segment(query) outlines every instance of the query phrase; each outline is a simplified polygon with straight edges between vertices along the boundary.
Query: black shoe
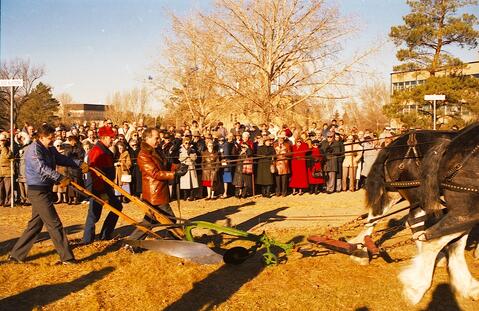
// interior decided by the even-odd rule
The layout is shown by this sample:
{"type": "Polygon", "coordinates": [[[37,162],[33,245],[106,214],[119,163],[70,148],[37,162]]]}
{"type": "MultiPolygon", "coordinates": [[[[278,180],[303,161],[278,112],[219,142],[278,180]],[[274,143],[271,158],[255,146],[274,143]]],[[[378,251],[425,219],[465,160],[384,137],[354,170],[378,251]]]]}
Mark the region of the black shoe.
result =
{"type": "Polygon", "coordinates": [[[58,261],[54,264],[57,265],[74,265],[78,263],[80,263],[75,259],[70,259],[68,260],[62,261],[58,261]]]}
{"type": "Polygon", "coordinates": [[[8,255],[7,260],[9,262],[17,264],[22,264],[25,262],[23,261],[13,257],[10,255],[8,255]]]}

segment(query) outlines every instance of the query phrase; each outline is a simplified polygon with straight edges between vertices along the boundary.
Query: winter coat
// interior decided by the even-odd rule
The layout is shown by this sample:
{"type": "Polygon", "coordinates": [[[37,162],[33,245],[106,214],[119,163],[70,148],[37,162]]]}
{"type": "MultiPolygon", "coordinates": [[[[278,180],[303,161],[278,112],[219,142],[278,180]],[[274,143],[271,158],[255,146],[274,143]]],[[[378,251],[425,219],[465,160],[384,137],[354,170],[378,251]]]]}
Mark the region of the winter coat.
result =
{"type": "Polygon", "coordinates": [[[264,145],[262,146],[258,146],[257,151],[257,155],[259,158],[257,162],[257,174],[256,183],[259,185],[273,185],[273,175],[271,172],[271,166],[273,163],[273,158],[275,154],[274,146],[268,146],[264,145]]]}
{"type": "Polygon", "coordinates": [[[207,150],[202,153],[202,161],[201,165],[202,169],[202,181],[209,181],[213,183],[217,182],[218,171],[219,165],[218,160],[219,162],[219,157],[217,153],[215,151],[211,152],[207,150]]]}
{"type": "Polygon", "coordinates": [[[323,158],[321,151],[319,147],[314,147],[314,145],[309,156],[308,161],[308,178],[309,184],[317,185],[318,184],[324,184],[325,181],[321,173],[321,177],[315,177],[313,176],[313,172],[322,172],[323,168],[322,166],[323,158]]]}
{"type": "Polygon", "coordinates": [[[299,145],[295,144],[292,148],[292,153],[293,153],[291,161],[291,177],[289,185],[290,188],[308,188],[308,177],[306,161],[306,154],[309,150],[308,145],[302,141],[299,145]]]}
{"type": "Polygon", "coordinates": [[[362,150],[360,145],[356,143],[352,144],[348,144],[344,146],[345,154],[344,159],[342,163],[343,168],[350,167],[358,167],[358,164],[362,156],[362,150]]]}
{"type": "Polygon", "coordinates": [[[337,157],[339,156],[340,150],[340,146],[339,142],[335,141],[331,142],[331,144],[326,140],[322,142],[321,147],[321,151],[325,158],[324,169],[325,172],[337,172],[338,170],[338,162],[337,157]]]}
{"type": "Polygon", "coordinates": [[[176,166],[172,164],[170,169],[168,166],[168,162],[163,153],[159,153],[149,145],[143,142],[141,144],[141,149],[138,155],[137,163],[142,175],[142,198],[154,206],[168,204],[170,201],[168,181],[174,179],[174,173],[176,166]]]}
{"type": "Polygon", "coordinates": [[[0,177],[11,177],[11,162],[10,157],[11,159],[11,154],[8,147],[4,146],[0,147],[0,177]]]}
{"type": "Polygon", "coordinates": [[[291,145],[288,143],[283,143],[281,144],[277,142],[274,145],[275,152],[277,156],[275,162],[274,162],[277,172],[278,175],[285,175],[290,173],[289,160],[288,158],[291,151],[291,145]]]}
{"type": "MultiPolygon", "coordinates": [[[[85,152],[83,148],[80,144],[75,145],[65,144],[65,156],[66,156],[75,160],[82,161],[84,161],[83,160],[85,156],[85,152]]],[[[82,174],[81,169],[74,167],[68,167],[66,171],[67,175],[71,178],[75,180],[79,180],[82,178],[82,174]]]]}
{"type": "MultiPolygon", "coordinates": [[[[116,173],[114,165],[114,156],[110,149],[105,146],[101,141],[98,141],[89,152],[88,156],[89,166],[96,168],[104,173],[107,178],[111,180],[115,180],[115,173],[116,173]]],[[[108,185],[94,173],[91,174],[93,187],[96,193],[105,193],[110,186],[108,185]]]]}
{"type": "Polygon", "coordinates": [[[131,158],[129,153],[126,149],[123,153],[121,153],[117,161],[115,168],[116,173],[115,178],[115,183],[119,185],[122,185],[121,178],[122,175],[131,175],[130,171],[132,164],[131,158]]]}
{"type": "Polygon", "coordinates": [[[27,183],[29,187],[33,186],[40,187],[49,187],[58,182],[64,177],[55,170],[57,165],[78,167],[81,162],[77,160],[73,160],[60,154],[55,147],[46,148],[43,144],[38,141],[35,141],[27,147],[25,154],[25,168],[27,183]]]}
{"type": "Polygon", "coordinates": [[[237,164],[235,168],[235,172],[233,180],[233,185],[235,185],[235,187],[242,187],[246,186],[244,176],[247,173],[244,173],[244,167],[245,165],[252,166],[252,160],[251,158],[253,154],[252,150],[249,148],[247,148],[242,150],[238,157],[238,160],[237,164]]]}
{"type": "Polygon", "coordinates": [[[179,159],[180,163],[186,164],[188,167],[188,171],[185,175],[180,178],[180,189],[191,189],[198,188],[199,185],[197,176],[196,167],[195,168],[197,155],[195,149],[191,147],[187,149],[182,145],[179,152],[179,159]]]}
{"type": "Polygon", "coordinates": [[[138,195],[141,193],[142,185],[142,177],[140,168],[138,166],[137,161],[138,155],[140,151],[140,147],[135,150],[131,149],[129,151],[132,164],[131,168],[132,182],[130,185],[131,187],[131,193],[134,194],[138,195]]]}

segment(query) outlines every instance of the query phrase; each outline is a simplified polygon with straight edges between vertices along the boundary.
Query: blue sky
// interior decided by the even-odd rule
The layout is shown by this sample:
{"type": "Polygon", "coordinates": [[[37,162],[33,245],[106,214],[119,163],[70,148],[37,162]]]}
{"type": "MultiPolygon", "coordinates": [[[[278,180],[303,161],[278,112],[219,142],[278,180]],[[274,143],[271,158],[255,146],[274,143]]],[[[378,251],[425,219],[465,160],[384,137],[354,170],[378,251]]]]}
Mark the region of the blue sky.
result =
{"type": "MultiPolygon", "coordinates": [[[[158,59],[164,34],[168,31],[170,23],[168,13],[186,14],[196,9],[208,10],[213,2],[208,0],[35,0],[1,0],[0,57],[2,61],[17,58],[29,58],[32,64],[44,65],[46,72],[43,81],[53,86],[55,94],[67,92],[78,102],[104,102],[107,96],[115,91],[124,91],[140,85],[151,72],[148,68],[158,59]]],[[[386,38],[390,27],[402,23],[402,16],[410,10],[403,0],[337,0],[343,14],[354,16],[360,25],[360,32],[345,44],[347,54],[363,49],[377,39],[386,38]]],[[[392,67],[396,62],[394,45],[390,43],[384,46],[378,54],[370,58],[367,62],[380,78],[388,79],[392,67]]],[[[479,60],[478,50],[473,51],[454,51],[466,61],[479,60]]],[[[468,10],[477,11],[477,7],[468,10]]]]}

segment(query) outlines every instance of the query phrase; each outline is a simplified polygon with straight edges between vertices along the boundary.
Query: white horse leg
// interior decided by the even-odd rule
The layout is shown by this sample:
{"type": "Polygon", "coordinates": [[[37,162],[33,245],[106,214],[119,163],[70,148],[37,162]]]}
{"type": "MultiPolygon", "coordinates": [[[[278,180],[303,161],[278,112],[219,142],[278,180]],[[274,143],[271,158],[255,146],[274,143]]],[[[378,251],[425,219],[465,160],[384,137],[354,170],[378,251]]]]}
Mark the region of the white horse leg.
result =
{"type": "Polygon", "coordinates": [[[464,250],[466,245],[468,234],[465,234],[462,238],[449,246],[449,265],[448,263],[449,272],[453,289],[464,297],[467,298],[471,298],[475,300],[479,299],[479,283],[471,274],[466,263],[464,255],[464,250]]]}
{"type": "Polygon", "coordinates": [[[416,304],[421,300],[425,293],[429,288],[431,284],[435,263],[438,252],[452,240],[457,237],[461,236],[464,232],[460,232],[440,237],[440,238],[429,241],[424,241],[419,249],[421,250],[413,260],[412,264],[400,273],[399,278],[404,287],[403,292],[405,296],[411,304],[416,304]]]}
{"type": "Polygon", "coordinates": [[[390,209],[391,208],[400,201],[402,197],[397,193],[389,193],[388,195],[390,198],[390,202],[385,206],[381,215],[377,216],[373,216],[371,210],[369,210],[367,220],[367,222],[364,229],[355,237],[348,240],[349,243],[363,243],[364,241],[364,237],[369,235],[370,236],[371,236],[373,232],[375,227],[379,221],[374,221],[370,223],[369,222],[375,218],[380,217],[386,214],[390,209]]]}

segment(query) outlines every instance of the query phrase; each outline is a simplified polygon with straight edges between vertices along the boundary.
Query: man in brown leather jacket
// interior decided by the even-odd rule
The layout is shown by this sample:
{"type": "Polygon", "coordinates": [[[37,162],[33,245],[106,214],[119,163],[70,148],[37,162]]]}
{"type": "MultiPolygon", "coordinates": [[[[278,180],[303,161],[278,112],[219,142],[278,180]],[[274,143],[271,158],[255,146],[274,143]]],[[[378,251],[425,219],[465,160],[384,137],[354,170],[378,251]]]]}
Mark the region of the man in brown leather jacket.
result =
{"type": "MultiPolygon", "coordinates": [[[[170,200],[168,181],[172,180],[176,177],[185,175],[187,171],[187,167],[170,164],[167,158],[161,151],[157,152],[157,148],[160,142],[160,138],[159,131],[154,128],[148,128],[143,133],[142,138],[141,149],[138,155],[137,162],[139,168],[142,174],[142,189],[143,199],[160,212],[169,216],[175,216],[169,204],[170,200]]],[[[154,216],[146,214],[141,224],[148,228],[152,228],[157,222],[154,216]]],[[[146,235],[143,231],[137,229],[131,234],[130,239],[135,240],[145,239],[146,235]]]]}

